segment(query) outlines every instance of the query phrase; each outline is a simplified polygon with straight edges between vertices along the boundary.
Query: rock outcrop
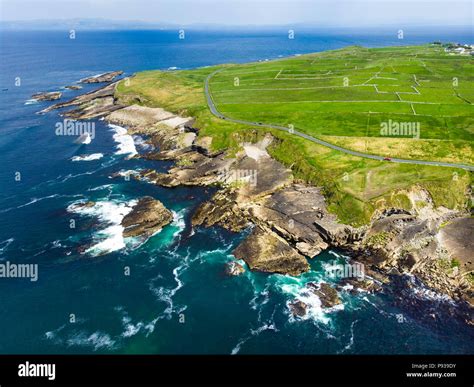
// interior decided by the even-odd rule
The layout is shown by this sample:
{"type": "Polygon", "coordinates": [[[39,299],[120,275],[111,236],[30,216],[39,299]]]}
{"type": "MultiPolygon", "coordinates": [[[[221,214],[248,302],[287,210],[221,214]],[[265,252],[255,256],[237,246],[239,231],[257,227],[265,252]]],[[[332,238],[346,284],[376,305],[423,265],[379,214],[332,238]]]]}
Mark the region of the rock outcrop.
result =
{"type": "Polygon", "coordinates": [[[468,274],[474,272],[474,217],[465,217],[463,218],[456,218],[450,221],[445,225],[443,224],[437,236],[440,246],[446,250],[450,256],[457,260],[459,264],[459,270],[461,274],[468,274]]]}
{"type": "Polygon", "coordinates": [[[337,290],[332,287],[326,283],[315,284],[311,282],[307,284],[307,288],[316,295],[317,295],[321,302],[322,307],[326,308],[330,308],[335,306],[341,304],[341,301],[338,294],[337,290]]]}
{"type": "Polygon", "coordinates": [[[79,108],[61,113],[63,116],[75,119],[88,119],[102,117],[109,114],[113,111],[125,107],[116,103],[114,96],[115,90],[117,83],[113,83],[100,89],[92,91],[88,93],[80,95],[68,101],[55,104],[39,112],[41,114],[43,114],[53,110],[68,107],[79,106],[79,108]]]}
{"type": "Polygon", "coordinates": [[[293,316],[300,317],[304,317],[307,313],[307,311],[308,305],[303,302],[299,300],[296,300],[289,303],[288,306],[293,316]]]}
{"type": "Polygon", "coordinates": [[[236,249],[233,253],[237,258],[245,261],[248,265],[250,269],[258,271],[273,273],[278,273],[294,275],[298,275],[308,270],[309,265],[305,257],[301,255],[287,244],[287,242],[280,238],[257,227],[253,231],[236,249]]]}
{"type": "Polygon", "coordinates": [[[142,197],[128,214],[122,220],[121,224],[124,228],[123,235],[125,237],[135,237],[139,236],[144,237],[149,237],[161,229],[173,220],[173,214],[158,200],[154,199],[151,197],[142,197]]]}
{"type": "Polygon", "coordinates": [[[240,264],[236,262],[228,262],[225,266],[225,273],[229,276],[238,276],[244,273],[245,273],[245,268],[240,264]]]}
{"type": "MultiPolygon", "coordinates": [[[[294,183],[292,173],[280,163],[270,157],[265,148],[271,143],[272,137],[268,135],[258,143],[244,145],[244,150],[231,158],[225,153],[210,155],[197,148],[184,146],[173,140],[175,135],[170,128],[166,131],[158,129],[155,134],[159,139],[162,151],[153,155],[153,159],[171,159],[177,161],[175,166],[170,168],[167,173],[158,173],[152,170],[143,170],[136,178],[167,187],[173,187],[185,185],[198,185],[205,186],[217,184],[221,187],[210,200],[200,205],[192,217],[192,225],[208,227],[218,225],[232,231],[238,232],[252,224],[258,226],[253,234],[238,247],[236,251],[249,265],[251,269],[289,274],[300,273],[310,268],[305,258],[311,258],[332,245],[342,245],[354,240],[357,233],[350,227],[338,223],[336,217],[327,211],[324,197],[318,188],[294,183]],[[261,241],[260,245],[251,246],[251,241],[261,241]],[[271,248],[267,249],[262,247],[264,243],[269,243],[271,248]]],[[[111,114],[119,118],[124,110],[111,114]]],[[[152,111],[148,111],[149,116],[153,116],[152,111]]],[[[138,121],[133,125],[141,125],[138,121]]]]}
{"type": "Polygon", "coordinates": [[[110,82],[116,78],[118,76],[123,74],[123,71],[110,71],[112,72],[108,72],[85,78],[82,79],[78,82],[87,84],[94,83],[99,83],[110,82]]]}
{"type": "Polygon", "coordinates": [[[472,240],[473,219],[454,210],[449,210],[445,208],[435,208],[433,203],[427,192],[420,188],[415,188],[407,194],[413,203],[413,210],[409,212],[387,211],[375,217],[368,227],[365,235],[359,246],[352,246],[352,251],[356,259],[365,265],[365,273],[383,280],[392,279],[394,274],[411,274],[415,276],[431,289],[447,295],[456,300],[463,301],[473,304],[472,282],[468,277],[472,270],[472,252],[474,247],[472,240]],[[415,205],[423,201],[421,208],[415,205]]]}
{"type": "Polygon", "coordinates": [[[32,95],[32,98],[38,101],[50,101],[57,100],[61,98],[62,94],[61,92],[41,92],[39,93],[34,93],[36,94],[32,95]]]}

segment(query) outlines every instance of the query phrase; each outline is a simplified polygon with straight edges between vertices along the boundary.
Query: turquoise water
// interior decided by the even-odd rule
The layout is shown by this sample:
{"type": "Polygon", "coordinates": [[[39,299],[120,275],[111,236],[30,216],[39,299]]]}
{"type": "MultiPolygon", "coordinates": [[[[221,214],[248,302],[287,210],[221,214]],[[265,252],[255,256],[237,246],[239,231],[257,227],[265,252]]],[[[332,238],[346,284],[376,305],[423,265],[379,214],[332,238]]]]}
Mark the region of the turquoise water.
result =
{"type": "MultiPolygon", "coordinates": [[[[141,182],[109,178],[115,172],[150,168],[165,171],[172,163],[126,159],[130,152],[144,152],[139,138],[132,139],[102,121],[95,121],[96,137],[89,146],[74,145],[72,138],[55,136],[54,127],[60,119],[55,111],[45,115],[34,114],[49,104],[28,101],[33,92],[57,90],[86,76],[120,68],[128,74],[145,69],[190,68],[219,63],[267,59],[358,44],[377,46],[401,44],[394,34],[349,32],[329,35],[306,32],[293,41],[288,40],[285,31],[247,32],[188,32],[186,41],[179,41],[176,32],[129,31],[125,32],[83,32],[73,43],[61,32],[1,33],[1,87],[0,98],[0,262],[35,263],[39,265],[39,277],[37,283],[24,279],[0,279],[0,353],[330,353],[473,353],[474,335],[471,329],[447,315],[432,325],[424,319],[425,309],[415,312],[396,305],[389,295],[341,292],[344,305],[324,312],[316,296],[309,297],[304,291],[307,282],[335,282],[324,274],[327,266],[347,259],[338,251],[325,252],[311,261],[311,271],[299,277],[247,272],[239,277],[225,277],[224,264],[233,259],[231,253],[249,230],[241,234],[234,234],[219,228],[191,229],[190,218],[194,209],[213,194],[211,189],[199,188],[165,189],[141,182]],[[145,195],[156,197],[174,212],[174,222],[147,241],[121,239],[118,223],[136,199],[145,195]],[[287,303],[297,297],[310,305],[308,317],[301,319],[292,318],[287,303]],[[97,205],[87,210],[74,210],[74,203],[93,200],[97,205]],[[21,78],[21,87],[14,86],[16,76],[21,78]],[[21,172],[21,181],[15,181],[15,172],[21,172]],[[83,155],[95,155],[88,161],[81,159],[83,155]]],[[[413,34],[402,43],[409,44],[429,42],[436,39],[466,41],[473,39],[464,31],[445,32],[446,37],[426,31],[413,34]]],[[[425,294],[428,309],[444,301],[425,294]]],[[[94,88],[86,85],[81,92],[64,90],[64,99],[94,88]]]]}

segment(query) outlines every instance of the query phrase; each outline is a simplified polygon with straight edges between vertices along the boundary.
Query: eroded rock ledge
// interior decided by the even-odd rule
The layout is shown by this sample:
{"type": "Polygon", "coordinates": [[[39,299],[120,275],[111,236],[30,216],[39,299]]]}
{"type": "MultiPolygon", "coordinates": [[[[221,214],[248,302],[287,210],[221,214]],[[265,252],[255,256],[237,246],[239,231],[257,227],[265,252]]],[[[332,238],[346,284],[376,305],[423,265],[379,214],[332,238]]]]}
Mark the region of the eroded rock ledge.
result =
{"type": "Polygon", "coordinates": [[[36,100],[37,101],[51,101],[61,99],[62,93],[57,91],[55,92],[42,92],[36,93],[32,95],[32,99],[36,100]]]}
{"type": "Polygon", "coordinates": [[[78,83],[86,83],[84,84],[91,83],[101,83],[110,82],[116,78],[118,76],[123,74],[123,71],[110,71],[112,72],[108,72],[81,79],[78,83]]]}
{"type": "Polygon", "coordinates": [[[173,220],[173,215],[160,201],[150,197],[142,197],[133,208],[123,219],[121,224],[124,228],[123,235],[125,237],[135,237],[139,236],[144,237],[149,237],[159,231],[173,220]]]}

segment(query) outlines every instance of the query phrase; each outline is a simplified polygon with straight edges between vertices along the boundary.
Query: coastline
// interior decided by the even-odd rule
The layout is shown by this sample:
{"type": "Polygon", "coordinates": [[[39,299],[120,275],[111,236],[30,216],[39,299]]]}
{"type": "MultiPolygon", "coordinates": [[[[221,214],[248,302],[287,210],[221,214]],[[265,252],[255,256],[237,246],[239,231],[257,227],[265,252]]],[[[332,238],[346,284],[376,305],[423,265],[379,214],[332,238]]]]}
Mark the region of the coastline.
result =
{"type": "Polygon", "coordinates": [[[114,96],[117,81],[66,102],[53,105],[40,112],[45,113],[57,108],[80,106],[62,115],[75,119],[104,118],[109,124],[122,126],[130,134],[142,135],[160,151],[134,156],[152,160],[170,160],[176,163],[167,173],[158,173],[151,169],[132,174],[133,178],[164,187],[191,186],[218,186],[218,191],[209,201],[202,204],[192,216],[193,227],[218,225],[236,233],[252,225],[253,231],[233,252],[235,257],[246,262],[250,269],[264,272],[297,275],[309,270],[308,259],[317,259],[317,254],[331,247],[343,249],[357,262],[364,264],[368,280],[361,282],[350,281],[350,285],[371,291],[378,291],[389,283],[398,283],[408,276],[414,276],[428,284],[430,288],[455,300],[461,306],[453,313],[459,313],[459,317],[472,325],[472,285],[459,273],[455,274],[436,265],[438,259],[449,259],[449,236],[440,237],[441,225],[455,221],[472,222],[466,213],[435,207],[428,193],[420,188],[407,193],[415,203],[421,199],[429,203],[426,207],[410,212],[392,207],[374,215],[369,225],[356,228],[340,223],[336,216],[328,212],[324,196],[320,190],[296,180],[291,171],[270,156],[267,150],[275,139],[269,134],[256,143],[242,143],[240,152],[234,155],[225,151],[213,152],[211,148],[212,138],[199,136],[199,128],[193,128],[194,118],[178,116],[161,108],[152,108],[133,104],[127,105],[117,101],[114,96]],[[414,246],[417,240],[428,242],[423,246],[414,246]]]}

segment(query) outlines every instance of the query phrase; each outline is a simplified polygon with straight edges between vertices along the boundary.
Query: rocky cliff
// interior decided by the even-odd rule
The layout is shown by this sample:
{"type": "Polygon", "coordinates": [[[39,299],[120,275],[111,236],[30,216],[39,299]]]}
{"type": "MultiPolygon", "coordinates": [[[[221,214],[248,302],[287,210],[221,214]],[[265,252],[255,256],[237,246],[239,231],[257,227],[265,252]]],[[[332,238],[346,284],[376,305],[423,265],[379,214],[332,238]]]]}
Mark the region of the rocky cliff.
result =
{"type": "MultiPolygon", "coordinates": [[[[192,216],[193,227],[208,227],[217,225],[233,231],[240,231],[252,225],[252,233],[233,251],[236,257],[245,261],[251,270],[296,275],[309,270],[308,261],[327,248],[336,247],[343,249],[355,260],[363,264],[370,280],[356,282],[358,287],[372,289],[377,287],[371,277],[381,284],[393,280],[394,276],[415,275],[431,288],[462,302],[472,303],[473,219],[467,214],[435,207],[427,192],[415,187],[408,195],[413,205],[413,210],[387,209],[376,214],[368,226],[357,228],[342,224],[328,209],[321,189],[296,182],[290,170],[269,156],[266,149],[273,139],[270,134],[256,144],[242,144],[241,152],[231,155],[226,152],[212,152],[212,138],[199,136],[199,129],[193,128],[193,118],[179,116],[163,109],[135,105],[121,106],[114,98],[115,83],[86,94],[67,102],[54,105],[44,111],[71,106],[77,107],[64,115],[77,118],[103,117],[110,122],[127,126],[130,133],[144,133],[157,150],[138,157],[156,160],[172,160],[176,163],[165,174],[149,169],[135,174],[134,178],[165,187],[185,185],[215,186],[220,187],[212,198],[200,206],[192,216]]],[[[170,214],[154,202],[145,201],[124,221],[128,236],[140,232],[151,232],[170,220],[170,214]],[[135,216],[153,211],[156,215],[137,225],[135,216]]],[[[332,290],[319,288],[312,291],[328,293],[328,300],[336,300],[332,290]]],[[[294,309],[302,313],[301,304],[294,309]]]]}

